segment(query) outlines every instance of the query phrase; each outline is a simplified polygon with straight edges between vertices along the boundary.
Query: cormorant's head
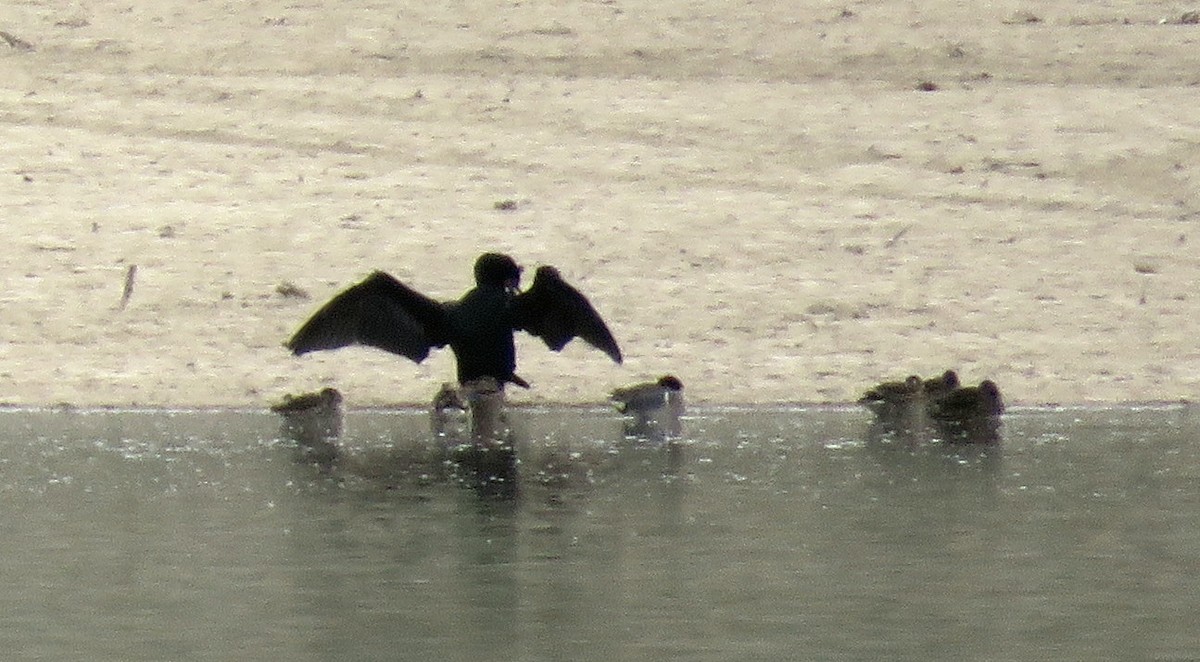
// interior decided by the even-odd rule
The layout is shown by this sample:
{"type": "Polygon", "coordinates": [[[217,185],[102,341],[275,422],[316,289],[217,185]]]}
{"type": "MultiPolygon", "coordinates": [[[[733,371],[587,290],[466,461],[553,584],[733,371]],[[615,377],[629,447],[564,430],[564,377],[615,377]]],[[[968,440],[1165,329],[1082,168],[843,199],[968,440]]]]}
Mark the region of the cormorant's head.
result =
{"type": "Polygon", "coordinates": [[[485,253],[478,258],[474,267],[476,286],[490,285],[503,287],[507,290],[514,291],[519,287],[521,269],[512,258],[506,255],[495,253],[485,253]]]}

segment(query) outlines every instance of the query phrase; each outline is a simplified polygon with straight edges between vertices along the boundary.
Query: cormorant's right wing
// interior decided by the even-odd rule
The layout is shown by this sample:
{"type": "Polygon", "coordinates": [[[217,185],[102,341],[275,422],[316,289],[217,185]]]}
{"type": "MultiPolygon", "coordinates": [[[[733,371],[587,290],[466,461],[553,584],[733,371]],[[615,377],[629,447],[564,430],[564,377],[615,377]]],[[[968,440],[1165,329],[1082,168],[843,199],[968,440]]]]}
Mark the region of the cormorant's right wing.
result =
{"type": "Polygon", "coordinates": [[[317,311],[284,345],[296,355],[314,351],[335,349],[355,344],[366,345],[404,356],[419,363],[427,357],[431,348],[444,346],[450,342],[449,316],[444,305],[410,288],[384,272],[376,271],[364,280],[337,295],[317,311]]]}

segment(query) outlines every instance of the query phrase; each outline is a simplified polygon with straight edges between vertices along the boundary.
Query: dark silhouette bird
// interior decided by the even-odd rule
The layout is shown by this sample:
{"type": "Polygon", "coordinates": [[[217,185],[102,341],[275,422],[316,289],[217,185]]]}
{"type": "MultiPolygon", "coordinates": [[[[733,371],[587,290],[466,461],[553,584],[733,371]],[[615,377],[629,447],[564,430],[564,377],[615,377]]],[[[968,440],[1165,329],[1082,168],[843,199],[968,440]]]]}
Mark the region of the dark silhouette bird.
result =
{"type": "Polygon", "coordinates": [[[866,391],[858,402],[879,416],[896,415],[899,411],[912,407],[924,407],[925,386],[923,381],[918,375],[911,375],[901,382],[884,382],[866,391]]]}
{"type": "Polygon", "coordinates": [[[1000,442],[1001,414],[1006,410],[1000,392],[996,384],[990,380],[984,380],[977,386],[956,388],[929,404],[929,415],[940,434],[948,443],[959,444],[993,445],[1000,442]]]}
{"type": "Polygon", "coordinates": [[[957,373],[953,370],[946,370],[941,376],[925,379],[923,385],[925,396],[931,401],[942,397],[948,394],[960,386],[960,381],[957,373]]]}
{"type": "Polygon", "coordinates": [[[929,405],[929,413],[932,418],[941,421],[961,421],[970,419],[996,417],[1003,413],[1005,409],[998,386],[992,380],[983,380],[977,387],[958,387],[929,405]]]}
{"type": "Polygon", "coordinates": [[[858,402],[877,414],[883,416],[895,414],[913,408],[925,409],[932,406],[934,402],[960,387],[958,375],[954,370],[947,370],[941,375],[923,380],[915,375],[910,375],[903,381],[882,383],[866,391],[858,402]]]}
{"type": "Polygon", "coordinates": [[[531,286],[523,292],[519,291],[521,268],[507,255],[486,252],[474,264],[475,286],[455,302],[438,302],[410,288],[388,274],[378,271],[337,295],[316,312],[285,344],[295,355],[359,344],[376,347],[408,358],[419,363],[429,355],[431,349],[450,346],[456,358],[458,383],[463,384],[489,376],[502,386],[509,382],[528,388],[528,383],[516,374],[514,331],[523,330],[541,338],[550,349],[559,351],[576,336],[605,353],[616,363],[622,363],[622,354],[609,329],[588,300],[564,280],[553,266],[538,267],[531,286]]]}

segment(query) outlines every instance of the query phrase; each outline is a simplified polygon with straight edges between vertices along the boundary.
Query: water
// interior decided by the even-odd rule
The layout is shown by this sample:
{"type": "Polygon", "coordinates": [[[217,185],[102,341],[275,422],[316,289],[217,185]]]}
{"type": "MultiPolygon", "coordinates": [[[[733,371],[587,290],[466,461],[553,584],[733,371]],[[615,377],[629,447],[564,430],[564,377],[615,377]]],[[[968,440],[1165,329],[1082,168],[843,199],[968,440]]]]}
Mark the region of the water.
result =
{"type": "Polygon", "coordinates": [[[523,411],[516,414],[520,461],[514,485],[466,485],[440,461],[423,412],[348,414],[345,457],[330,473],[300,461],[272,415],[254,412],[0,412],[0,647],[9,659],[166,660],[670,660],[891,659],[895,660],[1182,659],[1200,655],[1194,612],[1200,601],[1200,414],[1184,407],[1022,411],[1006,414],[1002,445],[986,449],[935,444],[914,450],[866,442],[867,414],[853,409],[707,410],[688,419],[682,443],[624,439],[619,422],[604,411],[523,411]]]}

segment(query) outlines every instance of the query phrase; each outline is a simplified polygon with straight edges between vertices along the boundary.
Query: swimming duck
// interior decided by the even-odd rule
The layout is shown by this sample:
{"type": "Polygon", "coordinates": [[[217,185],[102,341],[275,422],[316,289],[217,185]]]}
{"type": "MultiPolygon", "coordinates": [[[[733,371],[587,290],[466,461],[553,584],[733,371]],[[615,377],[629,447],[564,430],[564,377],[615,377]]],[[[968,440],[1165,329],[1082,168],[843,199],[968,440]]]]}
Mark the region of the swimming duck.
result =
{"type": "Polygon", "coordinates": [[[295,441],[304,461],[313,462],[328,470],[338,455],[337,441],[343,432],[343,397],[337,389],[327,387],[316,393],[303,394],[298,396],[286,395],[282,401],[271,406],[271,411],[281,415],[283,419],[281,427],[282,436],[295,441]]]}
{"type": "Polygon", "coordinates": [[[672,375],[665,375],[656,381],[641,383],[630,386],[614,389],[609,397],[620,412],[625,413],[651,412],[670,406],[677,407],[682,413],[683,403],[683,385],[681,380],[672,375]]]}
{"type": "Polygon", "coordinates": [[[468,428],[467,416],[468,405],[460,387],[445,381],[435,394],[431,404],[431,426],[434,436],[457,438],[465,435],[468,428]]]}
{"type": "Polygon", "coordinates": [[[923,385],[925,396],[930,400],[935,400],[944,396],[956,389],[960,387],[960,381],[957,373],[953,370],[946,370],[942,375],[924,380],[923,385]]]}
{"type": "Polygon", "coordinates": [[[893,381],[881,383],[865,392],[858,402],[870,410],[878,416],[894,415],[911,407],[924,407],[925,383],[918,375],[910,375],[903,381],[893,381]]]}
{"type": "Polygon", "coordinates": [[[270,410],[283,416],[285,420],[294,421],[316,420],[331,423],[336,422],[340,432],[341,409],[343,402],[343,397],[337,389],[327,387],[318,392],[303,394],[296,396],[289,394],[285,395],[282,401],[271,405],[270,410]]]}
{"type": "Polygon", "coordinates": [[[929,411],[931,417],[940,421],[959,421],[968,419],[996,417],[1003,413],[1005,409],[998,386],[992,380],[984,380],[976,387],[958,387],[930,404],[929,411]]]}
{"type": "Polygon", "coordinates": [[[1005,409],[998,387],[990,380],[983,380],[978,386],[957,388],[941,398],[930,403],[929,410],[930,417],[944,440],[950,444],[994,445],[1000,442],[1001,415],[1005,409]]]}
{"type": "Polygon", "coordinates": [[[626,425],[626,434],[633,436],[676,436],[682,433],[681,417],[684,412],[683,382],[675,375],[665,375],[657,380],[614,389],[611,393],[610,400],[620,412],[631,416],[633,420],[626,425]]]}
{"type": "Polygon", "coordinates": [[[522,270],[510,256],[485,252],[474,264],[475,287],[453,302],[438,302],[416,291],[384,272],[376,271],[361,282],[340,293],[313,314],[284,345],[296,355],[360,344],[376,347],[421,363],[432,349],[449,345],[455,356],[459,385],[487,376],[501,384],[512,383],[527,388],[529,384],[515,373],[514,331],[523,330],[541,338],[550,349],[559,351],[576,336],[608,355],[615,363],[622,363],[622,354],[610,330],[585,296],[563,280],[558,270],[550,266],[538,267],[531,286],[522,293],[518,289],[522,270]]]}

